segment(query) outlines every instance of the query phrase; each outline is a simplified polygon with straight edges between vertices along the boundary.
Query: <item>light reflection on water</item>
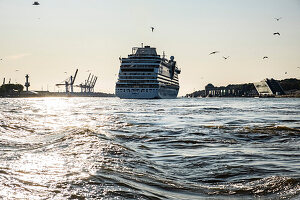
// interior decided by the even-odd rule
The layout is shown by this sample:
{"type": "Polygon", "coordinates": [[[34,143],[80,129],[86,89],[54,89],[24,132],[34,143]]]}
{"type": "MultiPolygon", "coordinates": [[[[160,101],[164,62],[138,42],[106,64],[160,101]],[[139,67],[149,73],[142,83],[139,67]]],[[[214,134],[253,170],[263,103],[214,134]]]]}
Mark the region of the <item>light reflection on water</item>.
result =
{"type": "Polygon", "coordinates": [[[161,199],[191,199],[214,198],[221,199],[284,198],[299,197],[300,185],[300,153],[299,148],[300,120],[299,99],[214,98],[161,100],[123,100],[116,98],[34,98],[32,99],[0,99],[0,198],[12,199],[16,198],[27,199],[49,198],[54,199],[82,198],[161,199]]]}

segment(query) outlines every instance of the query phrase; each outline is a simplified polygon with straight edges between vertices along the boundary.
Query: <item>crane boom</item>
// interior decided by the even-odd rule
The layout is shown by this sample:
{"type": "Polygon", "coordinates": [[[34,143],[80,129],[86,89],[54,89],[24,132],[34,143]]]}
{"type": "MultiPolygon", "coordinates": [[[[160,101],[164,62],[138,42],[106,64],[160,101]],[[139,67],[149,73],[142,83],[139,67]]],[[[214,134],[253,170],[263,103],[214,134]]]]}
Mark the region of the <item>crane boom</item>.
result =
{"type": "Polygon", "coordinates": [[[73,79],[71,83],[71,85],[73,85],[75,81],[78,71],[78,70],[77,68],[73,79]]]}
{"type": "Polygon", "coordinates": [[[89,88],[90,87],[92,82],[94,78],[94,75],[92,75],[91,79],[88,83],[89,88]]]}
{"type": "Polygon", "coordinates": [[[98,78],[97,76],[96,76],[92,84],[92,88],[94,88],[95,85],[98,78]]]}

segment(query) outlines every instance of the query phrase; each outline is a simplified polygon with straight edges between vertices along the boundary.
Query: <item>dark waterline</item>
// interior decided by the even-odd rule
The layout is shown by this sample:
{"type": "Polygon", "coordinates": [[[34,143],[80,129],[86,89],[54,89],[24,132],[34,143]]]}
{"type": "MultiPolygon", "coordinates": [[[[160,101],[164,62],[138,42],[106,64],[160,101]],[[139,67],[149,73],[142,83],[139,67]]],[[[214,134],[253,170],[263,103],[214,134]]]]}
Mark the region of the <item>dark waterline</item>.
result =
{"type": "Polygon", "coordinates": [[[8,199],[140,199],[300,199],[300,100],[295,98],[266,99],[244,98],[217,98],[158,100],[123,100],[116,98],[47,98],[21,99],[0,99],[0,198],[8,199]]]}

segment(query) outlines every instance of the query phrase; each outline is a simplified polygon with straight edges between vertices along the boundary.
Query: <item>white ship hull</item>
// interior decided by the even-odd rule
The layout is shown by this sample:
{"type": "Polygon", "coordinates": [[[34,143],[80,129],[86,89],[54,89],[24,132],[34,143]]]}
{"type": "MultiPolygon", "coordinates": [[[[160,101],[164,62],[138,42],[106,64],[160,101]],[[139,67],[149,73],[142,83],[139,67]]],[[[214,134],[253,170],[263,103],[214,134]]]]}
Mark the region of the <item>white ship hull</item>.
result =
{"type": "Polygon", "coordinates": [[[178,94],[179,88],[178,74],[180,74],[180,69],[177,68],[176,61],[174,60],[174,56],[171,56],[169,60],[165,58],[165,55],[162,56],[158,55],[155,48],[148,46],[143,47],[134,47],[132,50],[132,54],[128,55],[128,58],[120,58],[121,63],[118,80],[116,84],[115,94],[120,98],[125,99],[166,99],[176,98],[178,94]]]}

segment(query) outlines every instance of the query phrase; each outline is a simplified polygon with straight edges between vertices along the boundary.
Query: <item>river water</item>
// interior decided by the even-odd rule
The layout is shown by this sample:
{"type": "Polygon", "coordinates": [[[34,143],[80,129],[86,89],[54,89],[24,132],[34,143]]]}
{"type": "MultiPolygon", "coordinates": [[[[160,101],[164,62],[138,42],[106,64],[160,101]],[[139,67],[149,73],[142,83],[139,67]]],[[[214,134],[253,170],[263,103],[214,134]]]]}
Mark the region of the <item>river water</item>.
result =
{"type": "Polygon", "coordinates": [[[123,100],[116,98],[26,98],[11,99],[1,98],[0,103],[0,199],[300,199],[300,99],[288,98],[196,98],[192,99],[180,98],[169,100],[123,100]]]}

